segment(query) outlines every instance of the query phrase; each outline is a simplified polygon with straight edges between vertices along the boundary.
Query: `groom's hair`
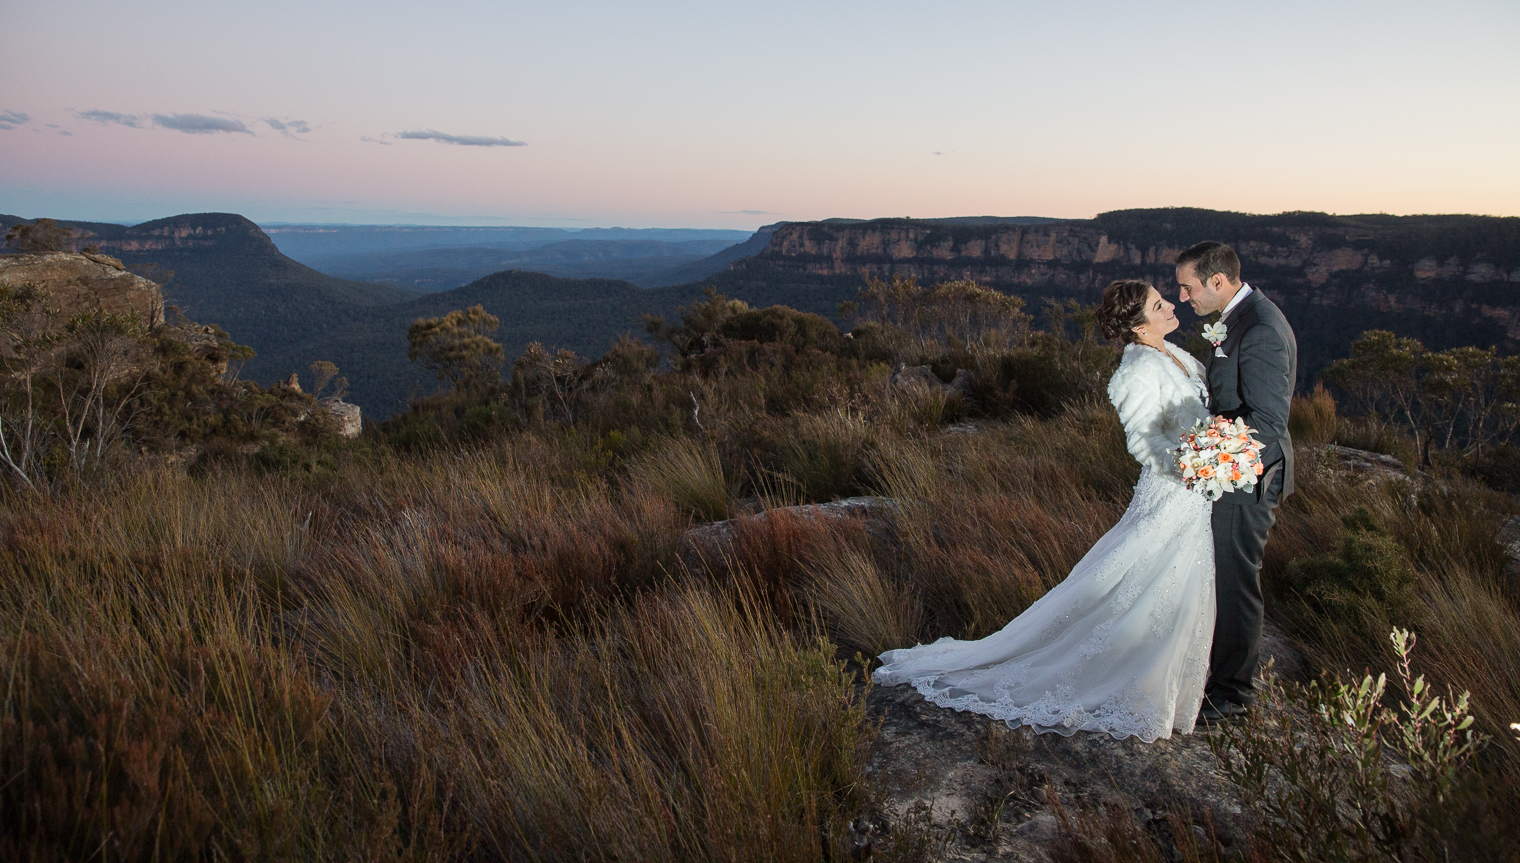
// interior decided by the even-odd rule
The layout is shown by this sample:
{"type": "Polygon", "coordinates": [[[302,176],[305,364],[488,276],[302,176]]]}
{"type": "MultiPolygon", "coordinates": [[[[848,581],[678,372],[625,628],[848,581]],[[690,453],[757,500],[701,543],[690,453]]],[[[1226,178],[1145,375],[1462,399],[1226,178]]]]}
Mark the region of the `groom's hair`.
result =
{"type": "Polygon", "coordinates": [[[1232,285],[1240,282],[1240,262],[1238,256],[1229,246],[1217,241],[1205,241],[1192,246],[1177,257],[1176,264],[1179,268],[1187,264],[1193,264],[1195,274],[1200,282],[1206,282],[1215,274],[1223,274],[1232,285]]]}

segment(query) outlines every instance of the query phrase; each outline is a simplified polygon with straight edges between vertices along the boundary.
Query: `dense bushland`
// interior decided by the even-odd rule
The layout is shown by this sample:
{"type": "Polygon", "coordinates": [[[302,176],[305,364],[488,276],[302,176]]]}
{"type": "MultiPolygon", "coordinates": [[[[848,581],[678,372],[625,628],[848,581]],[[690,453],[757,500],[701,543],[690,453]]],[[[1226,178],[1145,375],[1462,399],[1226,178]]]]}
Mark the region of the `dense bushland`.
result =
{"type": "MultiPolygon", "coordinates": [[[[848,858],[850,821],[879,803],[863,769],[874,737],[861,700],[867,656],[943,635],[976,637],[993,632],[1056,583],[1123,511],[1138,472],[1102,387],[1119,353],[1095,340],[1082,309],[1046,308],[1042,328],[1018,304],[967,285],[868,284],[848,335],[818,316],[709,297],[648,328],[669,350],[627,337],[597,361],[534,345],[501,371],[484,311],[418,322],[412,347],[454,386],[355,441],[290,436],[250,454],[232,447],[188,470],[165,458],[120,453],[116,471],[65,471],[34,489],[11,482],[0,506],[0,855],[17,859],[820,860],[848,858]],[[860,494],[891,498],[897,527],[888,537],[853,519],[804,518],[778,506],[860,494]],[[682,536],[691,525],[766,511],[766,519],[739,519],[720,554],[692,555],[682,536]],[[893,372],[926,365],[943,388],[893,372]]],[[[1502,858],[1516,823],[1520,744],[1507,729],[1520,712],[1520,594],[1497,536],[1515,508],[1510,499],[1439,458],[1413,480],[1368,481],[1313,444],[1358,427],[1323,392],[1298,405],[1300,488],[1282,509],[1266,561],[1272,613],[1330,673],[1398,672],[1386,635],[1394,625],[1418,631],[1417,670],[1436,687],[1466,691],[1487,747],[1457,773],[1440,805],[1462,815],[1462,827],[1421,816],[1422,845],[1502,858]]],[[[1126,825],[1092,812],[1073,817],[1070,859],[1113,859],[1126,825]]],[[[880,853],[911,860],[910,833],[880,853]]],[[[1200,845],[1201,860],[1246,853],[1200,845]]]]}

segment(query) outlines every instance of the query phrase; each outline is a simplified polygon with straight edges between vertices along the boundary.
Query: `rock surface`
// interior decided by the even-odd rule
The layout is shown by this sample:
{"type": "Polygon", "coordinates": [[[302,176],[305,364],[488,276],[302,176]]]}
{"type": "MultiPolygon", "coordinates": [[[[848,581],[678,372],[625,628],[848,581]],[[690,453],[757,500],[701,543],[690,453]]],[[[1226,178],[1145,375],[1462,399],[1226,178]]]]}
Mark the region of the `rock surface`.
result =
{"type": "Polygon", "coordinates": [[[60,309],[67,315],[99,309],[111,312],[140,314],[150,328],[164,324],[164,298],[161,287],[157,283],[127,271],[119,261],[106,255],[65,252],[37,254],[0,255],[0,282],[15,285],[30,283],[41,285],[49,295],[48,306],[60,309]]]}
{"type": "Polygon", "coordinates": [[[898,509],[896,502],[888,497],[862,496],[837,500],[824,503],[780,508],[726,520],[697,525],[685,531],[680,538],[677,555],[687,567],[696,570],[702,568],[706,562],[720,560],[730,551],[736,524],[748,520],[763,522],[774,512],[807,518],[838,519],[849,518],[861,520],[868,533],[879,536],[890,536],[894,519],[898,509]]]}
{"type": "Polygon", "coordinates": [[[320,405],[330,413],[339,421],[340,432],[344,438],[357,438],[362,430],[362,412],[359,406],[345,402],[338,398],[329,397],[320,401],[320,405]]]}
{"type": "Polygon", "coordinates": [[[1398,478],[1407,479],[1409,474],[1400,460],[1392,456],[1336,445],[1327,445],[1323,447],[1325,453],[1334,456],[1341,470],[1363,475],[1373,480],[1398,478]]]}
{"type": "Polygon", "coordinates": [[[892,389],[908,391],[955,393],[963,396],[967,394],[971,386],[971,373],[965,369],[958,369],[952,382],[946,384],[936,375],[928,365],[909,366],[900,364],[889,376],[888,385],[892,389]]]}
{"type": "MultiPolygon", "coordinates": [[[[941,860],[1045,861],[1045,847],[1060,832],[1052,793],[1068,815],[1115,805],[1150,831],[1167,831],[1166,813],[1186,812],[1198,830],[1212,826],[1227,847],[1244,838],[1250,826],[1237,789],[1221,774],[1204,730],[1146,744],[1135,739],[1115,740],[1107,735],[1079,733],[1070,737],[1013,730],[984,716],[947,709],[928,703],[912,686],[873,687],[867,695],[868,714],[881,728],[866,769],[884,796],[876,830],[883,838],[901,830],[927,831],[941,847],[941,860]]],[[[1276,669],[1290,676],[1301,672],[1305,662],[1289,639],[1269,624],[1264,634],[1263,659],[1272,659],[1276,669]]]]}

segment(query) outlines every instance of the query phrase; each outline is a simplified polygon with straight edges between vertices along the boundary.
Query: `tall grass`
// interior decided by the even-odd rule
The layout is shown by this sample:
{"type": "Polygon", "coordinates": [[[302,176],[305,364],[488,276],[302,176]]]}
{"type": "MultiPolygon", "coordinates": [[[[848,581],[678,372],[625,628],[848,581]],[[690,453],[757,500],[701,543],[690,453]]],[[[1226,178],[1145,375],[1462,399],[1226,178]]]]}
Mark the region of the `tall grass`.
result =
{"type": "Polygon", "coordinates": [[[700,520],[713,521],[726,519],[733,511],[736,483],[727,472],[716,448],[708,444],[683,438],[672,438],[663,446],[640,459],[634,466],[633,475],[673,501],[700,520]]]}
{"type": "Polygon", "coordinates": [[[1295,442],[1321,445],[1333,442],[1336,438],[1338,419],[1334,399],[1321,382],[1307,395],[1293,396],[1290,404],[1289,431],[1295,442]]]}
{"type": "MultiPolygon", "coordinates": [[[[1480,728],[1496,741],[1484,760],[1507,775],[1520,778],[1520,746],[1503,731],[1520,711],[1520,606],[1507,589],[1505,553],[1497,541],[1500,525],[1515,508],[1510,499],[1459,476],[1433,477],[1420,482],[1392,480],[1371,482],[1337,474],[1308,457],[1297,477],[1297,491],[1284,504],[1269,543],[1263,576],[1269,595],[1269,613],[1281,620],[1309,647],[1319,667],[1334,672],[1368,669],[1391,672],[1388,656],[1374,635],[1392,626],[1408,626],[1421,634],[1421,670],[1438,685],[1471,692],[1480,728]],[[1413,603],[1395,609],[1377,601],[1364,602],[1355,614],[1332,614],[1293,591],[1285,578],[1290,562],[1342,554],[1347,531],[1344,519],[1363,509],[1390,539],[1382,554],[1394,554],[1393,567],[1407,567],[1413,578],[1413,603]]],[[[1371,559],[1360,565],[1387,567],[1371,559]]]]}
{"type": "Polygon", "coordinates": [[[235,858],[314,859],[691,859],[814,860],[858,802],[859,757],[867,737],[853,682],[818,638],[782,628],[761,600],[678,573],[673,550],[687,516],[645,483],[593,483],[524,440],[514,449],[405,460],[398,471],[353,470],[319,482],[230,471],[197,479],[168,470],[133,474],[84,494],[9,498],[0,517],[0,785],[0,857],[17,860],[235,858]]]}
{"type": "MultiPolygon", "coordinates": [[[[819,860],[837,851],[847,822],[869,804],[861,763],[871,737],[852,677],[838,657],[996,631],[1061,579],[1123,512],[1138,472],[1107,406],[1078,404],[1047,418],[1017,416],[961,434],[884,421],[885,408],[830,402],[812,413],[757,415],[733,381],[707,405],[701,437],[654,433],[613,453],[602,435],[539,428],[465,450],[348,460],[314,470],[140,468],[44,494],[6,494],[0,506],[0,857],[20,860],[242,858],[819,860]],[[894,498],[897,508],[868,518],[827,518],[776,508],[742,518],[739,494],[808,501],[862,490],[894,498]],[[691,521],[733,518],[723,547],[689,570],[676,553],[691,521]]],[[[1520,717],[1520,608],[1507,586],[1497,529],[1514,508],[1508,499],[1459,477],[1374,482],[1342,474],[1301,448],[1298,490],[1283,506],[1266,555],[1270,609],[1329,671],[1386,667],[1385,632],[1396,623],[1420,632],[1420,671],[1437,686],[1471,691],[1475,715],[1495,741],[1482,759],[1501,789],[1520,776],[1520,742],[1504,730],[1520,717]],[[1407,573],[1414,603],[1396,607],[1374,596],[1345,615],[1293,587],[1288,572],[1383,572],[1407,573]]],[[[1495,791],[1494,813],[1514,812],[1513,796],[1495,791]]]]}

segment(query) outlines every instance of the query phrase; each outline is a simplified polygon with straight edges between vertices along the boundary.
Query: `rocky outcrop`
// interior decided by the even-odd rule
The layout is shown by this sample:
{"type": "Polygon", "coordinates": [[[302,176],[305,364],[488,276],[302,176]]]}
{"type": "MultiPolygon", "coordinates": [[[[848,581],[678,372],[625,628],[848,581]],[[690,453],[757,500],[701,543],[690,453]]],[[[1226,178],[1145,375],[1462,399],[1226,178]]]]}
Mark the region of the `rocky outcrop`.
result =
{"type": "Polygon", "coordinates": [[[60,310],[65,316],[97,310],[119,313],[139,314],[150,328],[164,324],[164,298],[161,287],[157,283],[128,271],[120,261],[105,255],[92,253],[55,252],[38,254],[0,255],[0,283],[38,285],[46,291],[48,307],[60,310]]]}
{"type": "Polygon", "coordinates": [[[1351,329],[1346,344],[1364,329],[1378,327],[1418,335],[1432,348],[1474,343],[1520,349],[1520,231],[1520,219],[1466,216],[1331,216],[1309,212],[1259,216],[1186,209],[1107,212],[1093,219],[1033,224],[965,224],[899,219],[852,222],[787,223],[777,227],[765,249],[750,262],[741,262],[729,279],[736,285],[841,281],[906,276],[924,283],[968,279],[1029,298],[1072,297],[1091,303],[1110,280],[1142,277],[1174,293],[1173,264],[1181,249],[1206,238],[1230,243],[1242,257],[1245,279],[1269,291],[1301,334],[1315,328],[1326,315],[1338,315],[1337,326],[1306,347],[1301,336],[1301,369],[1346,354],[1340,329],[1351,329]]]}
{"type": "MultiPolygon", "coordinates": [[[[1154,269],[1167,269],[1191,241],[1215,237],[1231,242],[1246,264],[1274,270],[1297,270],[1308,285],[1322,285],[1339,272],[1382,274],[1397,270],[1417,280],[1460,279],[1473,283],[1520,282],[1520,248],[1514,248],[1515,237],[1496,236],[1488,249],[1469,243],[1465,255],[1411,258],[1376,249],[1407,230],[1401,225],[1373,228],[1294,225],[1284,217],[1260,217],[1260,227],[1238,226],[1225,233],[1201,227],[1194,235],[1163,239],[1142,238],[1141,231],[1114,230],[1101,218],[1040,225],[949,225],[900,219],[852,223],[788,223],[776,228],[759,258],[778,268],[820,275],[904,275],[926,280],[967,278],[994,285],[1089,284],[1081,270],[1106,265],[1154,269]]],[[[1166,211],[1147,211],[1164,220],[1166,211]]]]}
{"type": "MultiPolygon", "coordinates": [[[[917,830],[940,849],[939,860],[1046,861],[1048,845],[1059,835],[1057,804],[1074,819],[1076,811],[1114,807],[1131,814],[1142,828],[1165,834],[1167,813],[1182,810],[1199,832],[1211,826],[1227,847],[1242,847],[1251,823],[1238,791],[1221,773],[1203,730],[1149,743],[1082,732],[1069,737],[1012,730],[983,716],[941,708],[925,700],[912,686],[873,687],[865,698],[869,717],[881,725],[866,770],[883,795],[882,810],[865,830],[885,843],[892,834],[917,830]]],[[[1268,623],[1262,657],[1271,660],[1276,671],[1303,667],[1303,659],[1290,640],[1268,623]]]]}
{"type": "Polygon", "coordinates": [[[736,526],[744,521],[763,522],[775,513],[807,519],[855,519],[861,521],[867,532],[880,537],[890,537],[898,511],[897,502],[890,498],[875,496],[859,496],[822,503],[765,510],[731,519],[694,526],[683,533],[678,544],[677,555],[688,569],[699,571],[710,563],[723,560],[732,554],[736,526]]]}
{"type": "Polygon", "coordinates": [[[329,397],[320,401],[319,405],[326,410],[338,421],[340,434],[344,437],[352,439],[358,437],[362,430],[362,412],[359,406],[343,401],[338,398],[329,397]]]}
{"type": "Polygon", "coordinates": [[[892,372],[888,380],[888,386],[892,389],[906,392],[955,394],[964,397],[969,394],[972,384],[972,375],[967,369],[957,369],[954,379],[949,383],[942,382],[929,365],[908,366],[904,363],[892,372]]]}
{"type": "Polygon", "coordinates": [[[226,347],[223,340],[225,335],[217,327],[189,322],[167,324],[157,330],[159,334],[178,340],[188,346],[193,354],[212,365],[213,373],[218,376],[224,375],[228,369],[228,357],[226,347]]]}

